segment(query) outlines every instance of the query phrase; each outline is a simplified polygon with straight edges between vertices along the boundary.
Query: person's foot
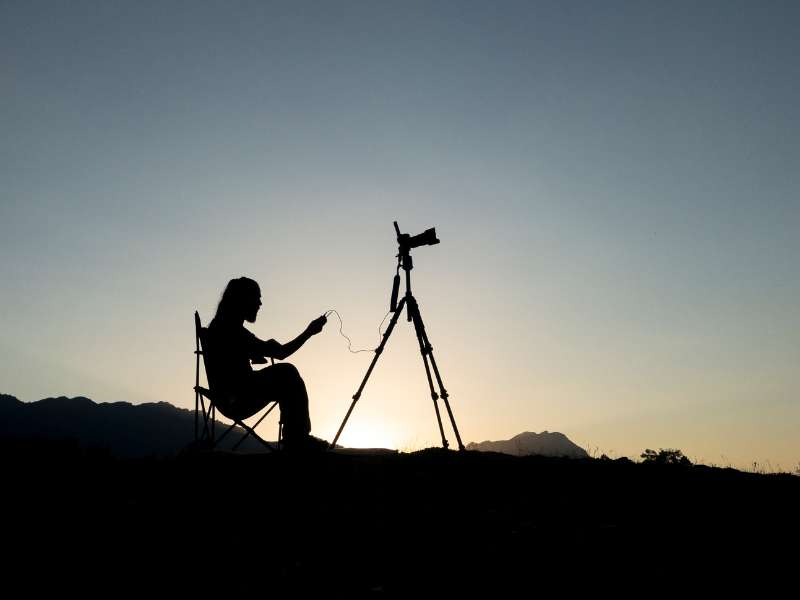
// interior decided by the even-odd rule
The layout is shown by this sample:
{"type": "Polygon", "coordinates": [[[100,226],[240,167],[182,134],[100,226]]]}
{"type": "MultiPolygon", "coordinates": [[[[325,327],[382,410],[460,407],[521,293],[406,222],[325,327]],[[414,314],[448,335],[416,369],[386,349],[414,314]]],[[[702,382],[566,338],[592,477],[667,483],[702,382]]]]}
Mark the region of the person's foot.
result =
{"type": "Polygon", "coordinates": [[[325,440],[310,435],[294,438],[285,438],[282,442],[282,446],[285,451],[296,453],[309,453],[326,451],[331,444],[325,440]]]}
{"type": "Polygon", "coordinates": [[[324,451],[330,448],[330,442],[320,438],[314,437],[316,436],[309,435],[306,440],[306,444],[309,450],[314,451],[324,451]]]}

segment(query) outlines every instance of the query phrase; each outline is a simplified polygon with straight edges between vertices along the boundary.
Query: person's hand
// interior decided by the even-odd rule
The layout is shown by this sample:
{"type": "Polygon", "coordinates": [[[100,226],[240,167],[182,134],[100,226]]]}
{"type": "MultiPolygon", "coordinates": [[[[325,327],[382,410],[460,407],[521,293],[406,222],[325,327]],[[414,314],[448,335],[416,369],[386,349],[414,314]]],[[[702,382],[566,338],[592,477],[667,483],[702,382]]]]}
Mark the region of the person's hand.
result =
{"type": "Polygon", "coordinates": [[[307,332],[312,335],[317,334],[321,332],[323,327],[327,321],[327,319],[324,315],[312,321],[307,328],[307,332]]]}

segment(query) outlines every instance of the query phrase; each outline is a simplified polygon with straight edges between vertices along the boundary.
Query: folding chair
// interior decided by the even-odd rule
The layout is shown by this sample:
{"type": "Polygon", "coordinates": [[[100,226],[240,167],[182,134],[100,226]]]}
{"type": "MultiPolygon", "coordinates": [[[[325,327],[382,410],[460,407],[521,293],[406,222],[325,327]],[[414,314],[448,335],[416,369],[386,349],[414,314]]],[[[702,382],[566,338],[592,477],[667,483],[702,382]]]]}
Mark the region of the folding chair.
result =
{"type": "MultiPolygon", "coordinates": [[[[210,384],[205,353],[207,349],[206,338],[207,329],[201,326],[199,314],[196,310],[194,315],[196,339],[196,375],[194,388],[195,392],[195,445],[208,447],[212,449],[220,445],[223,439],[237,426],[241,427],[246,432],[231,449],[235,450],[251,435],[266,448],[271,451],[277,450],[257,434],[254,429],[265,419],[278,403],[277,400],[268,403],[263,414],[252,427],[245,424],[242,419],[238,419],[231,417],[220,410],[221,414],[234,422],[218,439],[216,435],[216,416],[218,400],[214,391],[200,386],[200,358],[203,357],[203,364],[206,375],[206,379],[210,384]],[[200,426],[200,417],[202,413],[202,430],[200,426]]],[[[282,441],[282,421],[278,422],[278,449],[282,441]]],[[[275,360],[271,358],[272,364],[275,360]]]]}

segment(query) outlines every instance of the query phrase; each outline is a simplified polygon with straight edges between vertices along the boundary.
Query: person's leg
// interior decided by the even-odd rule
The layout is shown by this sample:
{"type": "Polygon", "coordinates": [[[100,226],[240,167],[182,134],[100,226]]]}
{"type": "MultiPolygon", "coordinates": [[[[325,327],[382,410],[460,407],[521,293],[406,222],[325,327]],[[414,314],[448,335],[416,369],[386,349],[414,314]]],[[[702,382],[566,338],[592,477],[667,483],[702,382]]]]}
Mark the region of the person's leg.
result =
{"type": "Polygon", "coordinates": [[[308,405],[308,396],[304,382],[297,369],[291,363],[279,363],[253,373],[251,389],[251,394],[262,402],[261,407],[274,400],[279,402],[284,439],[290,441],[305,438],[310,432],[311,428],[308,405]]]}

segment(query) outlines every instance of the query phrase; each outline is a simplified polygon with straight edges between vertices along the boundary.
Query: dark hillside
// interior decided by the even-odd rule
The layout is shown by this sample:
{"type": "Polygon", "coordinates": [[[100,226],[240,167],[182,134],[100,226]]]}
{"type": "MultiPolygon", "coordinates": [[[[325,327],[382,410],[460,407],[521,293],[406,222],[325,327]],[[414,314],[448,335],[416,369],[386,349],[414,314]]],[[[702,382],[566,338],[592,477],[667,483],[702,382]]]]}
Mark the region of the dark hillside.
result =
{"type": "Polygon", "coordinates": [[[29,590],[91,592],[118,589],[183,593],[246,593],[277,597],[302,593],[348,596],[370,593],[408,597],[474,592],[485,594],[523,593],[553,586],[565,594],[587,588],[635,588],[643,582],[660,589],[699,578],[714,586],[773,573],[767,584],[796,566],[800,477],[759,475],[705,467],[634,464],[630,462],[510,456],[492,453],[428,450],[410,454],[375,456],[318,455],[314,456],[198,454],[166,459],[116,459],[64,443],[5,443],[0,451],[4,476],[3,514],[9,516],[4,534],[5,547],[13,548],[7,574],[27,580],[29,590]]]}
{"type": "MultiPolygon", "coordinates": [[[[195,418],[193,410],[182,409],[165,402],[134,404],[125,402],[97,403],[85,397],[68,398],[64,397],[48,398],[33,402],[22,402],[13,396],[0,394],[0,438],[39,439],[52,441],[75,440],[81,447],[97,451],[102,450],[119,457],[161,457],[174,456],[189,444],[194,434],[195,418]]],[[[244,434],[238,427],[224,441],[231,448],[244,434]]],[[[242,444],[242,449],[253,451],[262,447],[249,437],[242,444]]],[[[228,427],[219,421],[216,426],[219,436],[228,427]]],[[[265,423],[278,423],[274,412],[265,423]]],[[[273,440],[277,435],[277,425],[275,425],[273,440]]]]}

